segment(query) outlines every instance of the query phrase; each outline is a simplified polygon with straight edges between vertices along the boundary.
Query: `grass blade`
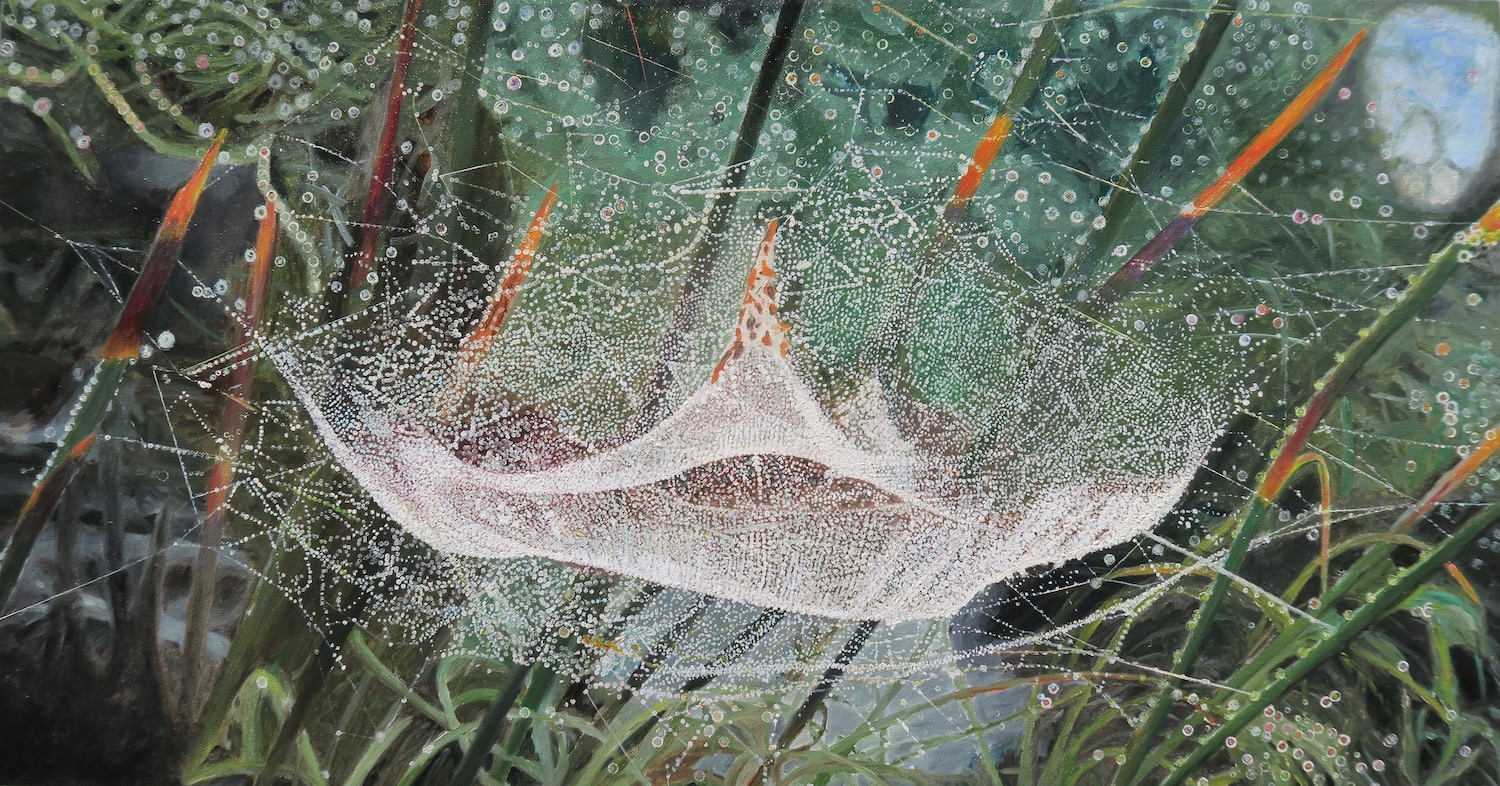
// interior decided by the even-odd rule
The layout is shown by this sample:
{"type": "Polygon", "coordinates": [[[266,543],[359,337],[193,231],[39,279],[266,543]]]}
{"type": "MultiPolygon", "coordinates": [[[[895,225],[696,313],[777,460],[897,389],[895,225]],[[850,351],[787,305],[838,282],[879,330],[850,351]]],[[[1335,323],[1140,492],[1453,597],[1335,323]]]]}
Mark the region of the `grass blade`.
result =
{"type": "MultiPolygon", "coordinates": [[[[1298,419],[1275,449],[1270,467],[1260,476],[1256,489],[1207,597],[1195,617],[1195,624],[1174,661],[1173,671],[1180,676],[1191,670],[1227,590],[1231,577],[1243,562],[1260,521],[1288,481],[1306,445],[1335,400],[1340,397],[1363,366],[1385,342],[1419,313],[1422,307],[1439,292],[1460,266],[1460,254],[1477,243],[1491,243],[1490,234],[1500,235],[1500,209],[1492,208],[1470,233],[1474,237],[1466,242],[1455,241],[1431,256],[1428,264],[1410,279],[1409,287],[1397,295],[1395,302],[1380,315],[1372,326],[1361,331],[1361,337],[1315,385],[1316,392],[1298,412],[1298,419]]],[[[1146,721],[1137,727],[1124,763],[1116,776],[1115,783],[1134,783],[1151,742],[1160,734],[1172,705],[1171,694],[1179,680],[1173,679],[1164,684],[1146,721]]]]}
{"type": "Polygon", "coordinates": [[[517,664],[512,666],[511,671],[494,701],[488,709],[454,774],[450,786],[471,786],[504,727],[507,716],[519,697],[531,668],[517,664]]]}
{"type": "Polygon", "coordinates": [[[1214,207],[1277,145],[1307,116],[1342,71],[1365,36],[1365,31],[1361,30],[1266,128],[1259,133],[1220,176],[1182,209],[1163,230],[1150,240],[1109,278],[1096,294],[1099,299],[1108,302],[1118,297],[1130,288],[1183,238],[1189,233],[1196,222],[1214,207]]]}
{"type": "Polygon", "coordinates": [[[1104,228],[1090,237],[1088,243],[1078,258],[1085,261],[1100,249],[1109,248],[1131,211],[1139,202],[1128,197],[1138,195],[1142,187],[1140,182],[1159,163],[1157,158],[1173,130],[1179,125],[1182,110],[1191,94],[1198,89],[1198,84],[1237,11],[1239,0],[1217,0],[1210,9],[1188,57],[1155,110],[1149,126],[1137,144],[1131,161],[1113,182],[1116,189],[1111,192],[1103,214],[1104,228]]]}
{"type": "Polygon", "coordinates": [[[1314,670],[1341,652],[1356,638],[1393,610],[1462,550],[1487,532],[1500,518],[1500,506],[1490,506],[1471,518],[1451,536],[1426,554],[1411,567],[1400,573],[1395,581],[1383,587],[1370,602],[1364,605],[1309,652],[1287,668],[1285,674],[1252,697],[1245,697],[1246,704],[1210,735],[1165,779],[1163,786],[1177,786],[1210,756],[1224,748],[1226,741],[1314,670]]]}
{"type": "Polygon", "coordinates": [[[394,169],[397,133],[400,125],[402,103],[406,87],[406,78],[412,55],[418,15],[422,7],[422,0],[407,0],[397,37],[397,53],[385,106],[383,123],[372,167],[367,197],[359,232],[359,246],[352,256],[345,296],[345,311],[350,311],[372,298],[370,276],[374,271],[376,248],[383,234],[382,230],[389,200],[389,185],[394,169]]]}
{"type": "MultiPolygon", "coordinates": [[[[255,365],[253,357],[244,357],[232,370],[218,437],[222,449],[210,475],[205,505],[206,512],[199,540],[199,547],[185,619],[183,696],[189,716],[196,716],[202,689],[203,655],[212,603],[219,549],[222,540],[227,504],[232,488],[235,461],[239,454],[248,415],[248,406],[255,365]]],[[[267,296],[272,256],[276,240],[277,218],[275,201],[268,198],[259,227],[251,269],[244,294],[245,310],[240,320],[238,344],[243,352],[254,342],[267,296]]]]}
{"type": "Polygon", "coordinates": [[[827,698],[842,677],[850,664],[866,644],[877,625],[878,621],[861,621],[836,657],[820,678],[808,696],[790,718],[778,737],[777,747],[785,749],[790,747],[818,709],[822,707],[827,698]]]}
{"type": "Polygon", "coordinates": [[[72,417],[33,490],[0,561],[0,611],[6,606],[35,541],[97,432],[130,363],[139,357],[145,326],[177,262],[184,239],[211,170],[226,135],[221,130],[189,180],[174,196],[114,329],[103,348],[103,359],[86,385],[72,417]]]}
{"type": "Polygon", "coordinates": [[[973,155],[969,164],[944,212],[945,219],[954,223],[960,221],[969,202],[977,191],[984,175],[997,156],[1012,128],[1012,119],[1009,112],[1002,112],[995,119],[982,138],[973,155]]]}

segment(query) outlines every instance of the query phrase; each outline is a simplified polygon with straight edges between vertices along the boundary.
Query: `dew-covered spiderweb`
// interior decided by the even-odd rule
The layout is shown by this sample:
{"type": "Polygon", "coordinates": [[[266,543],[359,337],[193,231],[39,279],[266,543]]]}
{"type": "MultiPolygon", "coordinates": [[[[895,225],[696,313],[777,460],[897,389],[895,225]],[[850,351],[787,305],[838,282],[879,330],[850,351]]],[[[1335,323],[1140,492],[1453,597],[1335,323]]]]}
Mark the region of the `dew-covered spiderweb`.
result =
{"type": "MultiPolygon", "coordinates": [[[[255,40],[192,38],[195,47],[275,71],[274,100],[230,157],[251,167],[282,220],[277,308],[252,347],[159,377],[163,405],[191,443],[216,427],[197,390],[239,363],[268,360],[289,395],[257,402],[231,508],[247,549],[261,540],[303,555],[311,575],[276,574],[317,625],[351,614],[419,639],[447,627],[445,646],[514,657],[617,685],[674,692],[695,679],[729,695],[772,681],[813,681],[857,634],[851,682],[1023,667],[1034,655],[1082,647],[1075,630],[1108,615],[1128,617],[1169,593],[1182,574],[1136,572],[1133,599],[1058,621],[1057,597],[1109,576],[1111,565],[1183,558],[1254,486],[1231,439],[1249,423],[1289,426],[1319,371],[1389,304],[1409,271],[1471,221],[1494,172],[1496,50],[1473,45],[1431,58],[1427,83],[1400,67],[1438,21],[1494,37],[1492,17],[1342,2],[1133,3],[1018,2],[829,3],[691,2],[427,2],[401,100],[390,217],[376,229],[358,221],[396,51],[399,5],[362,1],[311,15],[312,3],[267,6],[260,19],[306,19],[295,35],[252,24],[255,40]],[[1093,295],[1101,283],[1215,178],[1364,27],[1371,36],[1311,112],[1127,295],[1108,303],[1093,295]],[[499,332],[479,343],[475,333],[528,237],[536,248],[499,332]],[[986,134],[1006,111],[1014,124],[971,199],[954,196],[986,134]],[[1179,103],[1168,101],[1215,14],[1230,18],[1179,103]],[[350,247],[378,228],[374,274],[349,286],[350,247]],[[364,605],[304,591],[335,579],[363,589],[364,605]],[[1054,49],[1032,85],[1018,78],[1042,46],[1054,49]],[[1140,165],[1137,148],[1162,123],[1156,154],[1140,165]],[[1467,100],[1475,121],[1439,113],[1467,100]]],[[[1412,346],[1461,346],[1394,369],[1329,437],[1371,455],[1392,439],[1351,425],[1369,411],[1396,409],[1406,438],[1436,447],[1472,443],[1493,414],[1492,312],[1478,294],[1450,305],[1474,316],[1420,322],[1412,346]]],[[[1363,458],[1346,467],[1375,501],[1340,510],[1341,522],[1379,515],[1421,491],[1363,458]]],[[[1288,512],[1256,548],[1316,533],[1316,513],[1288,512]]],[[[195,490],[203,469],[187,461],[182,471],[195,490]]]]}

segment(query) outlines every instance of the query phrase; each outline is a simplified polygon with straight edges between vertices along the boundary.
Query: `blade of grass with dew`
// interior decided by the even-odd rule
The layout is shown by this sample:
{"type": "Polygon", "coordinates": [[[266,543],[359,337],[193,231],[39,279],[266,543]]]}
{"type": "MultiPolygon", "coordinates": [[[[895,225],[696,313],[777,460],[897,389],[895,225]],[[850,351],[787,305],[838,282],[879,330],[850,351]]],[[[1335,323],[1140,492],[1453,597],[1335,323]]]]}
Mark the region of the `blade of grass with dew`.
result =
{"type": "Polygon", "coordinates": [[[1211,756],[1224,749],[1226,741],[1315,669],[1344,650],[1352,641],[1388,614],[1420,587],[1432,575],[1500,520],[1500,506],[1490,506],[1473,516],[1440,544],[1424,555],[1413,566],[1397,573],[1395,581],[1387,584],[1332,633],[1286,669],[1285,673],[1252,698],[1247,697],[1242,708],[1211,734],[1170,773],[1162,786],[1175,786],[1181,783],[1201,764],[1211,756]]]}
{"type": "Polygon", "coordinates": [[[518,702],[527,711],[519,714],[510,725],[501,739],[501,755],[494,772],[495,779],[506,782],[513,765],[522,761],[521,751],[527,737],[532,735],[534,719],[556,706],[570,683],[563,680],[559,674],[543,664],[536,664],[531,667],[530,683],[518,702]]]}
{"type": "MultiPolygon", "coordinates": [[[[957,223],[962,220],[968,204],[976,193],[985,174],[994,161],[1012,129],[1013,121],[1009,111],[1002,111],[994,120],[981,139],[952,197],[945,208],[944,217],[950,223],[957,223]]],[[[1028,63],[1039,59],[1034,56],[1028,63]]],[[[1054,43],[1057,36],[1053,35],[1054,43]]]]}
{"type": "MultiPolygon", "coordinates": [[[[1484,441],[1467,456],[1446,471],[1421,499],[1405,511],[1392,526],[1390,536],[1405,536],[1440,503],[1479,469],[1500,447],[1500,430],[1492,429],[1486,433],[1484,441]]],[[[1387,563],[1398,542],[1390,539],[1374,540],[1373,545],[1346,571],[1343,578],[1319,597],[1319,604],[1324,622],[1334,622],[1334,605],[1343,599],[1354,595],[1363,582],[1380,574],[1379,567],[1387,563]]],[[[1303,620],[1282,632],[1240,672],[1245,676],[1233,682],[1243,685],[1246,677],[1252,680],[1263,676],[1275,663],[1283,659],[1289,648],[1308,635],[1312,620],[1303,620]]]]}
{"type": "Polygon", "coordinates": [[[395,62],[385,104],[382,128],[372,165],[368,191],[358,235],[359,246],[351,255],[342,311],[347,314],[359,308],[373,297],[370,278],[375,271],[376,248],[383,234],[383,221],[388,210],[390,181],[393,173],[406,80],[413,52],[418,16],[422,7],[422,0],[407,0],[398,32],[395,62]]]}
{"type": "Polygon", "coordinates": [[[543,238],[546,222],[556,202],[557,188],[555,183],[549,190],[534,215],[526,234],[514,254],[508,271],[491,296],[486,312],[470,334],[461,341],[458,353],[458,366],[442,397],[442,402],[439,407],[445,417],[451,417],[462,396],[467,392],[475,371],[489,352],[505,323],[528,273],[543,238]]]}
{"type": "MultiPolygon", "coordinates": [[[[1361,329],[1359,340],[1349,349],[1337,356],[1335,364],[1316,385],[1314,395],[1298,411],[1298,418],[1273,452],[1271,464],[1262,474],[1247,509],[1237,518],[1240,523],[1208,594],[1195,616],[1187,639],[1174,660],[1173,671],[1180,676],[1191,671],[1230,582],[1230,575],[1238,570],[1259,527],[1259,523],[1285,485],[1307,443],[1334,402],[1342,395],[1358,372],[1383,344],[1417,315],[1423,306],[1440,291],[1460,266],[1461,255],[1477,243],[1486,242],[1490,232],[1500,236],[1500,205],[1486,213],[1464,241],[1456,240],[1431,256],[1427,265],[1409,278],[1409,284],[1368,328],[1361,329]]],[[[1135,783],[1150,743],[1160,734],[1171,706],[1171,692],[1176,688],[1177,678],[1164,684],[1147,719],[1136,728],[1124,763],[1116,775],[1115,783],[1135,783]]]]}
{"type": "Polygon", "coordinates": [[[944,212],[945,219],[951,224],[961,221],[968,204],[976,194],[984,176],[998,155],[1013,128],[1013,116],[1040,88],[1045,74],[1051,66],[1052,57],[1061,43],[1066,19],[1072,15],[1078,0],[1051,0],[1041,11],[1043,20],[1041,35],[1030,43],[1028,55],[1016,79],[1012,84],[998,110],[996,117],[981,139],[944,212]]]}
{"type": "MultiPolygon", "coordinates": [[[[206,513],[200,533],[199,546],[185,618],[183,695],[190,717],[196,717],[199,712],[204,651],[216,577],[219,547],[222,540],[228,502],[234,478],[234,463],[238,458],[248,417],[248,406],[255,369],[254,357],[246,356],[238,361],[232,370],[218,435],[220,454],[211,472],[205,503],[206,513]]],[[[271,263],[277,232],[277,214],[274,200],[267,200],[259,226],[250,273],[243,297],[246,308],[239,318],[238,351],[248,352],[255,340],[268,292],[271,263]]]]}
{"type": "Polygon", "coordinates": [[[227,132],[220,130],[187,183],[174,196],[113,331],[103,348],[102,359],[87,384],[53,453],[33,489],[0,562],[0,611],[6,607],[26,560],[71,475],[101,425],[128,367],[139,357],[145,327],[178,260],[182,244],[227,132]]]}
{"type": "Polygon", "coordinates": [[[1096,298],[1105,302],[1114,300],[1134,286],[1141,276],[1154,267],[1183,238],[1188,234],[1199,219],[1213,208],[1279,144],[1311,111],[1342,71],[1365,36],[1365,31],[1361,29],[1353,38],[1267,127],[1259,133],[1219,177],[1182,208],[1163,230],[1145,244],[1098,289],[1096,298]]]}
{"type": "MultiPolygon", "coordinates": [[[[1463,484],[1500,448],[1500,430],[1491,429],[1484,434],[1482,441],[1441,476],[1422,498],[1399,517],[1386,537],[1376,540],[1334,586],[1325,590],[1319,598],[1319,606],[1326,616],[1337,602],[1354,593],[1363,578],[1374,574],[1376,567],[1388,560],[1393,550],[1429,512],[1463,484]]],[[[1246,667],[1250,674],[1258,674],[1274,662],[1275,654],[1281,650],[1278,646],[1305,636],[1310,622],[1303,620],[1291,629],[1282,632],[1275,643],[1262,652],[1246,667]]],[[[1471,240],[1491,247],[1500,237],[1500,205],[1496,205],[1470,232],[1471,240]]],[[[1458,255],[1453,249],[1465,247],[1463,243],[1456,242],[1440,253],[1452,257],[1451,262],[1456,266],[1458,255]]]]}
{"type": "MultiPolygon", "coordinates": [[[[355,583],[352,599],[336,604],[345,617],[334,622],[324,636],[318,639],[309,663],[298,676],[293,703],[285,718],[277,739],[267,756],[265,768],[256,779],[256,784],[275,782],[282,763],[294,748],[300,750],[301,741],[307,737],[303,726],[327,680],[329,673],[337,667],[337,655],[356,626],[356,621],[364,618],[374,600],[369,591],[355,583]]],[[[371,576],[378,572],[368,559],[362,559],[349,571],[356,576],[371,576]]]]}
{"type": "Polygon", "coordinates": [[[1145,132],[1136,146],[1130,163],[1113,181],[1114,190],[1110,192],[1103,215],[1104,227],[1089,237],[1078,258],[1086,261],[1099,250],[1108,248],[1123,227],[1126,218],[1139,202],[1129,198],[1140,193],[1142,180],[1158,163],[1157,158],[1172,132],[1180,123],[1182,110],[1191,94],[1196,90],[1203,73],[1216,52],[1224,34],[1237,14],[1239,0],[1216,0],[1207,13],[1188,57],[1169,86],[1164,97],[1157,107],[1145,132]]]}
{"type": "Polygon", "coordinates": [[[509,673],[498,694],[475,731],[451,781],[451,786],[471,786],[505,726],[505,721],[520,695],[533,667],[512,663],[509,669],[509,673]]]}

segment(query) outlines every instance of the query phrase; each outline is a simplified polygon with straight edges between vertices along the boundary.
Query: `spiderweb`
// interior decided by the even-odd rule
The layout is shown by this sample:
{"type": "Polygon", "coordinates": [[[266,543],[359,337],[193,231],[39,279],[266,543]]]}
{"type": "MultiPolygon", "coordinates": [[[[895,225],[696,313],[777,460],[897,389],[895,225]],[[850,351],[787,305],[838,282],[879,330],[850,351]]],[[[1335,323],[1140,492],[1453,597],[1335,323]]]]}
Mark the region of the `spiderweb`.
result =
{"type": "MultiPolygon", "coordinates": [[[[498,652],[531,648],[540,630],[590,631],[617,644],[575,663],[622,679],[651,646],[671,640],[660,683],[705,674],[813,674],[834,655],[836,620],[945,618],[990,584],[1130,541],[1156,526],[1184,494],[1224,427],[1237,411],[1287,419],[1297,400],[1285,369],[1325,356],[1372,317],[1399,271],[1336,260],[1325,251],[1311,270],[1272,243],[1245,252],[1235,233],[1304,226],[1342,241],[1372,223],[1354,200],[1322,189],[1285,202],[1291,170],[1316,175],[1366,163],[1323,159],[1324,136],[1356,138],[1371,125],[1364,103],[1345,95],[1327,103],[1315,130],[1298,130],[1281,161],[1189,238],[1171,262],[1177,283],[1103,313],[1090,310],[1077,295],[1157,226],[1148,214],[1117,234],[1119,245],[1078,256],[1101,229],[1104,199],[1121,188],[1145,213],[1173,211],[1184,197],[1170,185],[1116,184],[1204,18],[1201,10],[1085,10],[1054,20],[1044,8],[926,8],[931,21],[892,7],[807,9],[753,155],[733,164],[734,120],[764,54],[763,33],[721,32],[723,14],[745,13],[767,25],[770,9],[661,10],[633,29],[621,10],[500,5],[482,80],[504,150],[477,170],[448,173],[436,157],[424,175],[444,196],[401,204],[405,222],[390,228],[389,257],[415,272],[392,273],[376,302],[348,318],[316,321],[263,343],[338,465],[386,516],[437,548],[432,568],[386,564],[390,579],[418,597],[456,592],[466,600],[446,607],[476,630],[471,646],[498,652]],[[1044,24],[1064,30],[1055,73],[1047,74],[966,219],[944,230],[944,208],[975,144],[1044,24]],[[555,182],[561,196],[502,337],[472,371],[462,367],[460,345],[504,272],[504,253],[485,232],[519,239],[542,192],[555,182]],[[695,265],[708,262],[702,313],[697,313],[660,390],[648,374],[661,355],[674,294],[695,265]],[[467,177],[513,193],[508,220],[458,196],[467,177]],[[665,414],[652,425],[635,420],[647,397],[660,396],[665,414]],[[880,331],[895,321],[910,326],[897,343],[880,331]]],[[[1235,40],[1199,89],[1160,176],[1190,190],[1209,179],[1349,34],[1351,23],[1304,13],[1237,16],[1235,40]]],[[[931,623],[881,627],[859,658],[865,674],[933,665],[954,655],[921,654],[931,623]]],[[[410,90],[408,111],[417,120],[458,84],[458,42],[418,36],[418,52],[440,70],[410,90]]],[[[285,183],[341,168],[307,140],[283,134],[262,169],[285,183]]],[[[1358,197],[1383,233],[1425,228],[1394,194],[1363,178],[1358,197]]],[[[295,198],[285,213],[305,255],[329,266],[307,226],[339,215],[301,208],[295,198]]],[[[979,635],[981,649],[1015,647],[1018,630],[979,635]]]]}
{"type": "MultiPolygon", "coordinates": [[[[305,598],[337,575],[374,598],[361,613],[417,639],[454,625],[457,648],[527,658],[619,685],[656,659],[645,689],[670,693],[705,676],[731,696],[777,680],[811,681],[835,660],[855,621],[879,620],[849,669],[856,683],[915,673],[953,683],[963,669],[1024,666],[1029,652],[1067,651],[1086,615],[1058,628],[1049,596],[1100,581],[1118,560],[1144,562],[1197,545],[1223,511],[1250,493],[1250,475],[1221,457],[1227,428],[1239,417],[1286,426],[1320,368],[1387,304],[1405,269],[1466,221],[1489,154],[1453,158],[1452,199],[1420,202],[1401,145],[1421,147],[1385,77],[1351,69],[1318,108],[1164,263],[1169,272],[1107,309],[1087,295],[1224,166],[1363,24],[1342,4],[1244,2],[1151,168],[1130,164],[1201,31],[1208,3],[1153,7],[1036,2],[819,5],[802,9],[769,85],[764,123],[742,128],[780,8],[748,2],[631,6],[500,2],[489,15],[456,1],[426,10],[403,103],[402,151],[372,299],[334,317],[368,145],[352,137],[352,105],[378,102],[394,43],[332,32],[297,49],[337,59],[278,103],[264,136],[236,153],[280,199],[287,294],[256,347],[161,377],[163,410],[203,436],[215,428],[196,387],[257,356],[269,359],[293,395],[259,403],[233,506],[248,536],[306,556],[308,575],[277,574],[287,594],[305,598]],[[475,364],[462,351],[548,187],[559,195],[504,330],[475,364]],[[947,218],[955,187],[992,119],[1013,101],[1016,127],[958,222],[947,218]],[[478,158],[453,168],[440,123],[465,80],[479,81],[478,158]],[[1060,43],[1032,96],[1010,96],[1033,45],[1055,32],[1060,43]],[[472,37],[487,41],[483,71],[465,64],[472,37]],[[1115,225],[1104,214],[1120,198],[1140,205],[1115,225]],[[439,36],[439,19],[488,21],[439,36]],[[593,645],[571,649],[538,644],[580,635],[593,645]]],[[[1401,380],[1414,414],[1435,406],[1453,422],[1412,433],[1433,446],[1471,442],[1490,418],[1483,384],[1443,393],[1401,380]]],[[[1127,617],[1169,591],[1179,575],[1144,578],[1137,600],[1107,612],[1127,617]]],[[[306,602],[315,624],[345,613],[346,596],[332,591],[306,602]]],[[[1288,515],[1266,543],[1314,533],[1308,517],[1288,515]]],[[[1350,466],[1398,499],[1412,481],[1350,466]]],[[[1350,442],[1386,440],[1345,428],[1350,442]]],[[[1472,362],[1491,370],[1489,345],[1472,362]]]]}
{"type": "MultiPolygon", "coordinates": [[[[1148,294],[1107,314],[1088,313],[1075,296],[1102,262],[1074,257],[1099,221],[1112,174],[1128,160],[1202,13],[1088,12],[1051,20],[1043,9],[935,8],[925,24],[892,7],[807,9],[752,158],[732,165],[736,112],[764,54],[759,35],[718,33],[716,9],[660,12],[639,51],[618,9],[498,7],[482,89],[505,142],[495,163],[515,194],[513,237],[549,181],[562,193],[504,334],[469,377],[455,365],[481,295],[495,287],[504,263],[449,241],[461,224],[494,222],[454,196],[406,206],[408,225],[393,227],[389,253],[418,271],[387,283],[381,301],[356,315],[268,341],[270,353],[337,461],[400,527],[450,555],[465,555],[476,608],[513,605],[504,639],[528,641],[528,627],[556,627],[545,602],[522,597],[560,569],[526,556],[586,567],[670,588],[614,626],[644,631],[689,618],[701,592],[721,609],[692,619],[703,655],[679,642],[683,662],[772,675],[790,668],[764,655],[724,664],[721,639],[748,623],[738,603],[813,616],[772,630],[772,641],[814,641],[831,619],[943,618],[997,580],[1119,544],[1152,528],[1173,508],[1232,414],[1271,385],[1291,385],[1280,371],[1366,322],[1390,273],[1350,264],[1306,272],[1263,257],[1221,256],[1207,227],[1172,262],[1186,285],[1148,294]],[[1065,29],[1058,59],[963,224],[942,235],[943,209],[970,151],[1043,24],[1065,29]],[[676,292],[691,267],[710,255],[706,295],[664,390],[648,389],[676,292]],[[645,429],[631,418],[655,394],[668,414],[645,429]],[[903,345],[891,347],[879,331],[894,320],[911,323],[903,345]],[[739,324],[740,306],[781,314],[767,324],[739,324]],[[731,214],[721,240],[706,239],[715,209],[731,214]],[[743,171],[739,186],[723,189],[727,169],[743,171]],[[782,226],[760,249],[770,220],[782,226]]],[[[1245,15],[1238,42],[1213,72],[1229,84],[1202,91],[1166,168],[1187,189],[1222,167],[1263,116],[1246,110],[1277,101],[1350,32],[1346,21],[1245,15]]],[[[1361,133],[1369,114],[1347,97],[1287,146],[1308,170],[1328,169],[1314,137],[1361,133]]],[[[1301,223],[1306,206],[1263,203],[1253,185],[1228,213],[1244,225],[1301,223]]],[[[1323,193],[1316,210],[1324,228],[1365,221],[1323,193]]],[[[454,43],[419,36],[420,53],[457,68],[454,43]]],[[[1133,196],[1170,211],[1182,196],[1126,184],[1133,196]]],[[[437,159],[426,177],[454,191],[469,173],[444,174],[437,159]]],[[[317,152],[285,138],[271,162],[317,152]]],[[[411,114],[440,91],[422,84],[412,89],[411,114]]],[[[900,635],[885,648],[888,665],[904,661],[900,635]]],[[[291,200],[293,221],[318,220],[291,200]]],[[[1362,201],[1400,204],[1367,191],[1362,201]]]]}

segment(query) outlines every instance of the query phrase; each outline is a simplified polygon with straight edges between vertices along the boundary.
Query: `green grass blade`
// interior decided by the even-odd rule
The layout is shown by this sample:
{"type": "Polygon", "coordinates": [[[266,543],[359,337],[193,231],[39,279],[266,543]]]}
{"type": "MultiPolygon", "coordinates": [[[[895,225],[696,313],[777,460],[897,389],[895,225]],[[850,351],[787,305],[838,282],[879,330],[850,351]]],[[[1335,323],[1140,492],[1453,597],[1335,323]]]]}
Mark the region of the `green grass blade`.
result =
{"type": "Polygon", "coordinates": [[[1500,506],[1490,506],[1471,518],[1447,539],[1423,556],[1411,567],[1397,574],[1396,580],[1387,585],[1328,637],[1286,669],[1285,674],[1259,693],[1203,741],[1164,781],[1164,786],[1175,786],[1181,783],[1201,764],[1214,754],[1224,749],[1225,742],[1311,672],[1344,650],[1352,641],[1393,610],[1437,571],[1500,520],[1500,506]]]}
{"type": "MultiPolygon", "coordinates": [[[[1360,338],[1349,350],[1337,356],[1336,363],[1315,386],[1315,394],[1298,412],[1298,418],[1274,451],[1271,464],[1258,480],[1257,490],[1244,514],[1217,576],[1174,663],[1173,671],[1180,675],[1190,672],[1225,596],[1232,574],[1238,571],[1259,528],[1260,521],[1287,482],[1299,456],[1332,404],[1341,396],[1368,360],[1436,295],[1459,268],[1460,260],[1487,230],[1486,219],[1497,211],[1493,207],[1473,230],[1474,240],[1452,242],[1431,257],[1427,266],[1409,278],[1409,285],[1370,327],[1360,330],[1360,338]]],[[[1179,681],[1174,679],[1164,684],[1145,722],[1139,725],[1128,748],[1127,760],[1116,775],[1116,783],[1135,783],[1149,746],[1160,734],[1172,705],[1172,693],[1179,681]]]]}

